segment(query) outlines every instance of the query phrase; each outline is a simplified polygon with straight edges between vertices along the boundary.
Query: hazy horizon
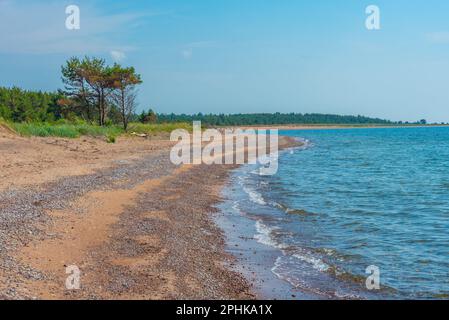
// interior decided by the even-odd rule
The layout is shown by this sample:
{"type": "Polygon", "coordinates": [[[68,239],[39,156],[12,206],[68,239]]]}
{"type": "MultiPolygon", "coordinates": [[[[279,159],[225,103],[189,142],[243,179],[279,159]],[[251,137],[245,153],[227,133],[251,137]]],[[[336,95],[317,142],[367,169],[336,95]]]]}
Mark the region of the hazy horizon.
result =
{"type": "Polygon", "coordinates": [[[347,1],[340,3],[330,0],[318,2],[238,1],[136,1],[127,3],[116,1],[32,1],[0,0],[0,86],[16,86],[32,90],[55,90],[63,87],[60,77],[60,67],[68,57],[90,55],[104,58],[110,63],[115,62],[134,66],[144,82],[139,91],[140,109],[150,107],[161,113],[313,113],[348,115],[361,115],[397,121],[415,121],[426,118],[429,122],[449,122],[449,91],[446,87],[449,70],[449,22],[445,14],[449,11],[449,3],[441,0],[410,2],[404,1],[347,1]],[[81,30],[67,30],[65,8],[72,4],[79,6],[81,13],[81,30]],[[373,4],[380,8],[381,30],[369,30],[365,27],[366,7],[373,4]]]}

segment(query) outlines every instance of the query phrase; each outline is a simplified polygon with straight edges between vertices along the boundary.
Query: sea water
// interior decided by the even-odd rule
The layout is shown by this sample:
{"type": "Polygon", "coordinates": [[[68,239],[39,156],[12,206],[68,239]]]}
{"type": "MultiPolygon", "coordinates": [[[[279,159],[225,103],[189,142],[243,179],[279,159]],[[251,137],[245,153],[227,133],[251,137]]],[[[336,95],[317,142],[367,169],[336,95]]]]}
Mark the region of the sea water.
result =
{"type": "Polygon", "coordinates": [[[449,127],[429,127],[425,128],[386,128],[284,131],[280,134],[296,137],[304,142],[303,147],[281,151],[278,174],[271,176],[259,176],[255,166],[242,166],[232,174],[231,183],[224,193],[226,200],[221,207],[223,212],[251,221],[254,226],[254,234],[248,235],[261,245],[273,248],[277,253],[274,261],[267,261],[264,267],[269,268],[273,276],[289,284],[293,289],[324,298],[390,298],[447,299],[449,295],[449,127]],[[370,265],[378,268],[380,290],[368,290],[366,285],[370,265]]]}

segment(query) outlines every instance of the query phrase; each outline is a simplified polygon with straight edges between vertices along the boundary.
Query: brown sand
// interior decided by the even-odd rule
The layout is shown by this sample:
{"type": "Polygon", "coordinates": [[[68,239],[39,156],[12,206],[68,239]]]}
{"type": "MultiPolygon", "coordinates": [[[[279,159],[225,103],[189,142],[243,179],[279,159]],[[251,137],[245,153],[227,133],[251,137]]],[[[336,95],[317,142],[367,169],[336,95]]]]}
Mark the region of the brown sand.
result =
{"type": "Polygon", "coordinates": [[[88,137],[77,139],[43,138],[24,138],[13,135],[2,127],[0,131],[0,191],[6,188],[34,185],[54,181],[61,177],[74,176],[94,173],[97,169],[114,166],[114,161],[137,159],[144,154],[151,152],[159,152],[173,144],[166,140],[150,140],[138,138],[118,138],[118,144],[108,144],[102,139],[96,139],[88,137]]]}
{"type": "MultiPolygon", "coordinates": [[[[3,177],[0,184],[0,191],[12,188],[26,189],[40,187],[52,182],[58,185],[80,176],[114,176],[114,169],[118,161],[140,162],[149,153],[159,165],[154,170],[162,173],[156,178],[145,178],[143,171],[134,170],[125,180],[133,182],[128,185],[116,187],[114,181],[109,186],[99,185],[67,200],[68,204],[61,209],[42,209],[44,217],[0,231],[0,235],[6,243],[15,234],[19,234],[20,241],[11,241],[14,245],[1,251],[0,259],[6,267],[0,268],[0,297],[10,298],[67,299],[246,299],[255,298],[247,281],[242,275],[228,269],[227,265],[233,258],[225,253],[222,231],[212,222],[211,213],[215,211],[214,206],[220,199],[220,190],[233,166],[184,166],[175,168],[169,163],[168,152],[172,144],[168,141],[151,141],[143,139],[119,139],[118,143],[113,145],[91,138],[71,140],[61,139],[26,139],[13,136],[3,132],[0,142],[0,166],[3,177]],[[70,265],[76,265],[81,271],[81,290],[67,290],[65,286],[66,267],[70,265]]],[[[11,196],[3,206],[12,205],[19,200],[11,196]]],[[[295,144],[292,140],[282,139],[281,147],[295,144]]],[[[34,205],[46,208],[45,200],[34,205]]],[[[61,188],[73,194],[70,185],[61,188]]],[[[52,189],[42,188],[44,194],[52,189]]]]}

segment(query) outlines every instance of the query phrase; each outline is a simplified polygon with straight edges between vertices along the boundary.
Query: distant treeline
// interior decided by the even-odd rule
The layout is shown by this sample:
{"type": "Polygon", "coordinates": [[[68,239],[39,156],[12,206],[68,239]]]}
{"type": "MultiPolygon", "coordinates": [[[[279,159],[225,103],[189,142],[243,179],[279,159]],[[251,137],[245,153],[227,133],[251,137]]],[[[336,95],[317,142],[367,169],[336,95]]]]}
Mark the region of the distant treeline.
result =
{"type": "Polygon", "coordinates": [[[393,124],[392,121],[376,118],[372,118],[361,116],[347,116],[328,114],[312,114],[290,113],[270,113],[248,114],[204,114],[200,113],[194,115],[158,114],[158,122],[184,122],[201,121],[203,125],[217,126],[254,125],[281,125],[304,124],[393,124]]]}
{"type": "MultiPolygon", "coordinates": [[[[238,114],[204,114],[200,113],[191,115],[185,114],[157,114],[150,109],[139,114],[135,113],[133,108],[126,110],[129,114],[129,121],[148,123],[172,123],[200,121],[207,126],[267,125],[322,124],[326,125],[333,124],[344,124],[348,125],[365,124],[426,124],[426,119],[414,122],[394,122],[383,119],[360,116],[354,116],[326,114],[278,113],[238,114]]],[[[66,91],[60,90],[52,93],[37,91],[24,90],[16,87],[10,88],[0,87],[0,118],[15,122],[50,122],[62,120],[71,121],[81,120],[92,123],[96,121],[99,112],[94,108],[88,109],[82,103],[74,104],[75,99],[67,95],[66,91]],[[89,114],[86,110],[91,110],[89,114]]],[[[111,103],[107,109],[104,124],[110,123],[118,124],[123,122],[123,113],[115,103],[111,103]]]]}

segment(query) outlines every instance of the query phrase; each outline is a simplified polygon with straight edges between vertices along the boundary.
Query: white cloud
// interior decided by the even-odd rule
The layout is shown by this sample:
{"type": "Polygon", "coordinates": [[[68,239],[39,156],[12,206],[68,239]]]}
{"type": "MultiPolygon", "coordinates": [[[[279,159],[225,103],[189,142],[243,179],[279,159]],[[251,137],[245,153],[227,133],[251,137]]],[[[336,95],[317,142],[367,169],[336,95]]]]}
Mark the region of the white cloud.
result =
{"type": "Polygon", "coordinates": [[[110,55],[112,59],[116,62],[120,62],[126,59],[126,54],[124,52],[115,50],[111,50],[113,51],[110,51],[110,55]]]}
{"type": "MultiPolygon", "coordinates": [[[[130,31],[130,26],[136,25],[148,14],[132,13],[105,14],[88,2],[84,2],[78,5],[80,9],[80,30],[68,30],[65,25],[67,16],[65,12],[66,6],[60,2],[23,2],[11,0],[0,0],[0,53],[25,53],[38,54],[63,53],[76,55],[81,54],[111,53],[111,51],[124,52],[134,49],[131,45],[115,40],[118,34],[125,34],[130,31]]],[[[123,35],[120,39],[127,39],[123,35]]]]}

